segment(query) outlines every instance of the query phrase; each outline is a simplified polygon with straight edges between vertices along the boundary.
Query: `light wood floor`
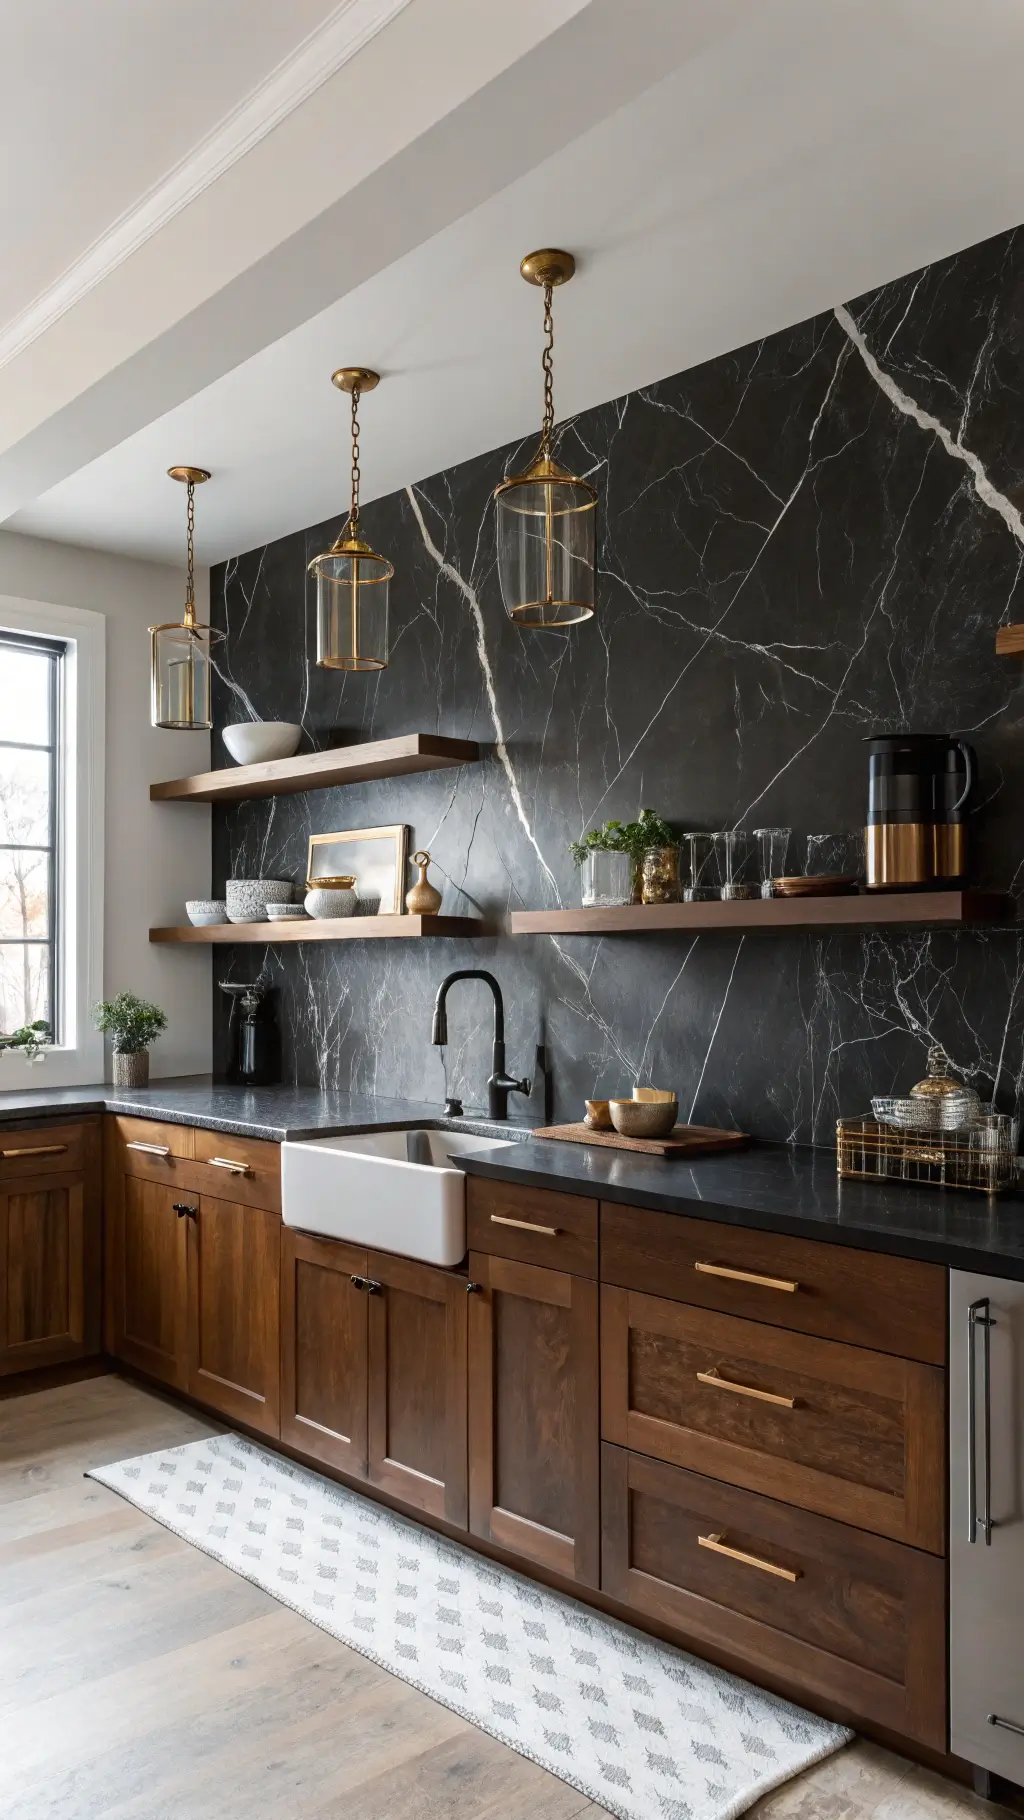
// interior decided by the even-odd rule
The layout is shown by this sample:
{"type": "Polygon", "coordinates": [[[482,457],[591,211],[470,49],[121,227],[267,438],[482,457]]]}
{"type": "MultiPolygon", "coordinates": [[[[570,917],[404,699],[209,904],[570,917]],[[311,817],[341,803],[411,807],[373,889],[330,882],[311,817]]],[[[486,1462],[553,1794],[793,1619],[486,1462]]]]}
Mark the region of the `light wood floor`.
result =
{"type": "MultiPolygon", "coordinates": [[[[597,1820],[604,1810],[333,1639],[82,1475],[86,1467],[198,1438],[215,1426],[113,1376],[0,1401],[0,1812],[6,1820],[360,1820],[597,1820]]],[[[756,1805],[759,1820],[957,1820],[1003,1812],[875,1747],[859,1742],[756,1805]]]]}

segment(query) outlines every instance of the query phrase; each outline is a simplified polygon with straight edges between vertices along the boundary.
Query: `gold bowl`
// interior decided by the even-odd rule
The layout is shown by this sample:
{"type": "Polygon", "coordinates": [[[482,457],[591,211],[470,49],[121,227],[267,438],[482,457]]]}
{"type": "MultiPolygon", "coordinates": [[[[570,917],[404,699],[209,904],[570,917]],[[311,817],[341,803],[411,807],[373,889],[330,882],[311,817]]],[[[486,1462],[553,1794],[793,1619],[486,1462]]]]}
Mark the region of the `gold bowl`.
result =
{"type": "Polygon", "coordinates": [[[634,1102],[656,1104],[678,1103],[675,1090],[664,1090],[634,1086],[632,1097],[634,1102]]]}
{"type": "Polygon", "coordinates": [[[607,1131],[613,1128],[607,1100],[588,1100],[584,1103],[586,1108],[584,1122],[590,1129],[607,1131]]]}
{"type": "Polygon", "coordinates": [[[629,1099],[611,1099],[608,1105],[613,1126],[620,1135],[638,1138],[656,1138],[668,1135],[675,1125],[678,1111],[678,1100],[674,1095],[671,1099],[652,1102],[629,1099]]]}

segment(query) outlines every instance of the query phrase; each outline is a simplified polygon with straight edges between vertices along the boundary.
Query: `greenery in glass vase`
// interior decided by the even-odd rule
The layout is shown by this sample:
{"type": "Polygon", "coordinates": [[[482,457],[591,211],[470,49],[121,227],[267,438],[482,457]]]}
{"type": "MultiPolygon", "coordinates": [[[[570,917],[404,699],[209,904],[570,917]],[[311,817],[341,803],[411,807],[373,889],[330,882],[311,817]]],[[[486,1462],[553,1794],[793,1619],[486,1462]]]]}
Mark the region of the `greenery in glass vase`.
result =
{"type": "Polygon", "coordinates": [[[20,1052],[29,1065],[43,1058],[45,1048],[52,1043],[52,1034],[47,1020],[39,1019],[8,1034],[0,1034],[0,1053],[7,1050],[20,1052]]]}
{"type": "Polygon", "coordinates": [[[93,1015],[98,1030],[111,1036],[114,1050],[119,1053],[136,1053],[148,1049],[153,1041],[167,1026],[167,1015],[160,1007],[140,999],[132,993],[126,991],[118,994],[113,1000],[102,1002],[95,1007],[93,1015]]]}
{"type": "Polygon", "coordinates": [[[571,843],[569,850],[576,865],[582,866],[593,851],[627,852],[638,865],[645,849],[652,847],[668,847],[677,845],[677,837],[671,825],[650,809],[642,809],[637,820],[626,823],[611,819],[601,827],[591,830],[580,839],[571,843]]]}

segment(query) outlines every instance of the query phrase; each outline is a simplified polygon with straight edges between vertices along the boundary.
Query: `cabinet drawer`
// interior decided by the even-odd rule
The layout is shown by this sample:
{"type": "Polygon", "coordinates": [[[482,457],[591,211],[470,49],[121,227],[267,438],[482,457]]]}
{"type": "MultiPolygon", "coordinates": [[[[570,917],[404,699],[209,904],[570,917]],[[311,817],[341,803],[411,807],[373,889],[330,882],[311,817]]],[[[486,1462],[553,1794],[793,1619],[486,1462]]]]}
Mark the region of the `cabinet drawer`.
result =
{"type": "Polygon", "coordinates": [[[852,1718],[867,1718],[939,1750],[946,1749],[945,1566],[936,1557],[606,1444],[602,1450],[602,1591],[646,1615],[749,1665],[752,1671],[839,1707],[852,1718]]]}
{"type": "Polygon", "coordinates": [[[601,1301],[602,1433],[608,1441],[939,1554],[945,1547],[944,1450],[946,1381],[939,1369],[605,1285],[601,1301]]]}
{"type": "Polygon", "coordinates": [[[590,1278],[597,1278],[598,1202],[587,1198],[470,1177],[467,1183],[467,1236],[469,1249],[590,1278]]]}
{"type": "Polygon", "coordinates": [[[63,1125],[50,1124],[19,1128],[11,1128],[0,1125],[0,1184],[68,1171],[80,1172],[85,1164],[87,1127],[80,1123],[63,1125]]]}
{"type": "Polygon", "coordinates": [[[175,1164],[192,1159],[194,1131],[189,1126],[132,1117],[114,1116],[111,1121],[115,1138],[119,1164],[127,1174],[141,1175],[145,1179],[171,1181],[174,1177],[175,1164]]]}
{"type": "Polygon", "coordinates": [[[605,1202],[601,1208],[602,1279],[618,1285],[936,1365],[946,1363],[946,1272],[945,1267],[828,1243],[605,1202]]]}
{"type": "Polygon", "coordinates": [[[237,1203],[262,1207],[279,1213],[281,1205],[280,1145],[272,1142],[225,1134],[197,1128],[194,1132],[195,1183],[202,1192],[229,1198],[237,1203]]]}

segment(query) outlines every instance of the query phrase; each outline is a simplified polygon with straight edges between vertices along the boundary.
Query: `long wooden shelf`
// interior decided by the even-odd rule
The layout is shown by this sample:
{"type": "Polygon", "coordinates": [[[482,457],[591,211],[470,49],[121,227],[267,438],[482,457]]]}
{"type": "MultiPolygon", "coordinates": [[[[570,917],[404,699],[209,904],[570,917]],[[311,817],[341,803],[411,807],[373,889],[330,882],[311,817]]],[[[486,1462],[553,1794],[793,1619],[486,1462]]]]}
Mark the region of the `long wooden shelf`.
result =
{"type": "Polygon", "coordinates": [[[813,898],[778,898],[731,902],[720,901],[512,912],[511,935],[574,934],[586,935],[716,931],[823,930],[893,928],[957,928],[978,924],[1014,924],[1016,917],[1014,902],[1005,894],[952,890],[905,893],[881,893],[813,898]]]}
{"type": "Polygon", "coordinates": [[[151,801],[223,802],[255,799],[458,766],[479,760],[480,750],[476,742],[423,733],[415,733],[245,766],[235,766],[150,785],[151,801]]]}
{"type": "Polygon", "coordinates": [[[265,921],[239,924],[191,925],[151,928],[149,934],[150,943],[211,944],[220,945],[251,944],[275,945],[285,943],[375,939],[408,939],[438,937],[477,937],[494,932],[483,919],[462,916],[393,914],[329,919],[289,919],[277,922],[265,921]]]}
{"type": "Polygon", "coordinates": [[[996,635],[996,655],[1024,655],[1024,624],[1018,623],[998,628],[996,635]]]}

